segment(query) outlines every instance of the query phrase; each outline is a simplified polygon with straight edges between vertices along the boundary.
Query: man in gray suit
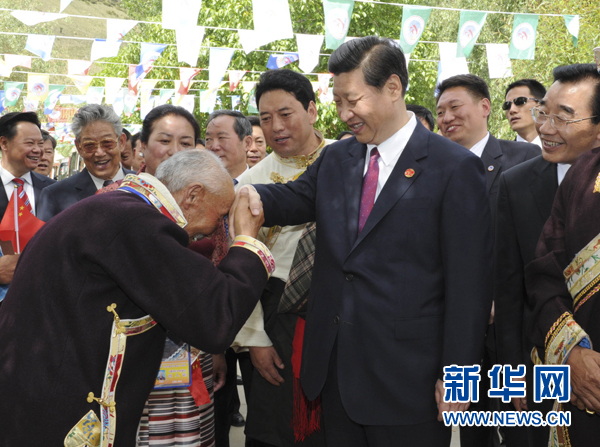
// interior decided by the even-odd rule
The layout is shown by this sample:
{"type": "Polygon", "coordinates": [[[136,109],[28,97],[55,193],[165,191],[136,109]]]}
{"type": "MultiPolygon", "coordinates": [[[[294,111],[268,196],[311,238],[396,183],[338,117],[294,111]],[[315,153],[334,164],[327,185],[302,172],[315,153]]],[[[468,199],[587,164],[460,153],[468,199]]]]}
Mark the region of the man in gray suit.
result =
{"type": "Polygon", "coordinates": [[[42,194],[38,217],[42,220],[47,221],[60,212],[77,202],[95,194],[97,190],[114,182],[123,179],[126,174],[135,172],[123,169],[120,162],[121,150],[126,141],[120,119],[110,106],[92,104],[82,107],[73,118],[72,129],[76,137],[75,144],[78,152],[84,161],[86,167],[79,173],[54,185],[42,194]]]}

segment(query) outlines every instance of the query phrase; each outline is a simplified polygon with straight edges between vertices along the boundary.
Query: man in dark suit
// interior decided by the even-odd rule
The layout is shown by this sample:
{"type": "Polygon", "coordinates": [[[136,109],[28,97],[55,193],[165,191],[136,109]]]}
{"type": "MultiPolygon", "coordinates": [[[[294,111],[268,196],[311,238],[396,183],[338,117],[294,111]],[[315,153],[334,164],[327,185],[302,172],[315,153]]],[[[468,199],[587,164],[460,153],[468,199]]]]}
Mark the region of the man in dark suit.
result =
{"type": "Polygon", "coordinates": [[[479,362],[491,303],[491,223],[482,162],[465,149],[425,129],[404,104],[408,76],[403,53],[393,41],[370,36],[346,42],[331,55],[328,68],[334,75],[334,98],[339,116],[356,135],[326,147],[319,158],[295,181],[286,184],[256,185],[251,197],[251,208],[260,208],[259,197],[265,206],[265,226],[298,224],[311,221],[317,222],[316,253],[306,321],[301,370],[302,386],[307,397],[314,401],[321,393],[327,446],[332,446],[403,445],[449,446],[452,431],[441,422],[443,410],[464,410],[469,404],[444,402],[443,367],[450,365],[471,365],[479,362]]]}
{"type": "MultiPolygon", "coordinates": [[[[488,132],[488,119],[491,112],[491,103],[489,89],[485,81],[476,75],[468,74],[454,76],[445,80],[438,86],[437,107],[437,122],[442,135],[460,144],[481,158],[486,170],[486,190],[489,196],[493,222],[495,221],[495,209],[500,173],[526,160],[534,158],[541,153],[538,146],[531,144],[497,139],[488,132]]],[[[480,400],[471,407],[471,411],[484,411],[497,409],[498,402],[490,401],[487,395],[489,384],[487,372],[496,362],[495,335],[492,310],[489,328],[486,335],[486,350],[481,369],[484,373],[480,385],[480,400]]],[[[493,446],[493,427],[465,426],[460,429],[462,447],[478,447],[493,446]]]]}
{"type": "MultiPolygon", "coordinates": [[[[496,304],[496,323],[498,359],[501,364],[510,364],[514,368],[522,364],[527,366],[528,390],[532,389],[532,363],[530,355],[534,344],[527,336],[529,319],[532,312],[525,288],[524,277],[525,266],[535,259],[535,250],[544,225],[550,215],[556,191],[570,166],[582,154],[599,145],[597,135],[600,130],[597,124],[595,133],[572,125],[568,130],[566,125],[560,136],[561,145],[557,146],[542,139],[542,156],[526,162],[501,175],[498,196],[495,253],[496,259],[494,296],[496,304]]],[[[600,75],[593,64],[578,64],[554,68],[554,84],[540,102],[556,104],[558,108],[567,107],[573,109],[578,117],[594,115],[592,106],[579,98],[591,98],[592,105],[600,101],[600,75]]],[[[528,433],[526,443],[512,438],[512,431],[507,431],[506,447],[520,446],[545,447],[548,442],[548,429],[541,427],[523,427],[528,433]]],[[[513,403],[517,410],[548,410],[533,402],[533,397],[530,392],[526,399],[514,398],[513,403]]]]}
{"type": "Polygon", "coordinates": [[[127,142],[120,119],[110,106],[91,104],[81,108],[73,118],[72,129],[76,137],[75,142],[77,150],[84,161],[85,167],[81,172],[58,183],[43,193],[38,217],[42,220],[47,221],[60,212],[77,202],[95,194],[97,190],[124,178],[126,174],[135,172],[121,168],[121,148],[127,142]]]}
{"type": "Polygon", "coordinates": [[[533,79],[521,79],[508,85],[505,92],[505,101],[501,107],[506,116],[511,129],[517,133],[515,141],[529,142],[537,145],[541,147],[541,142],[536,130],[531,111],[534,106],[537,106],[546,93],[545,87],[539,82],[533,79]]]}
{"type": "MultiPolygon", "coordinates": [[[[13,112],[0,117],[0,147],[2,151],[2,157],[0,163],[0,175],[3,186],[0,190],[0,221],[3,217],[13,192],[19,184],[16,179],[20,179],[23,189],[29,200],[34,214],[39,208],[41,191],[56,181],[33,171],[37,166],[43,151],[43,141],[40,129],[40,123],[35,113],[21,113],[13,112]]],[[[5,255],[0,258],[0,284],[4,285],[11,282],[18,255],[5,255]]],[[[5,291],[0,291],[0,299],[4,297],[5,291]]]]}

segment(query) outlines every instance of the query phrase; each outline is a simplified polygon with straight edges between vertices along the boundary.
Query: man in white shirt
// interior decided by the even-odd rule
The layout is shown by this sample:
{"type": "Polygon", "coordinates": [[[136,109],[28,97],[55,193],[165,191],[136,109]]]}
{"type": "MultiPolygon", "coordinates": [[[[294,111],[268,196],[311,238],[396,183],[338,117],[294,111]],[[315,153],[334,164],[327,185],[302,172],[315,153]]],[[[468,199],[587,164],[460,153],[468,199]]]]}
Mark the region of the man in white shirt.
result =
{"type": "Polygon", "coordinates": [[[77,202],[95,194],[97,190],[124,178],[126,174],[135,172],[127,170],[121,166],[121,149],[127,140],[123,130],[121,120],[110,106],[104,105],[90,104],[79,109],[72,122],[72,130],[76,137],[75,144],[79,154],[84,159],[85,167],[80,173],[61,181],[44,191],[38,217],[42,220],[47,221],[60,212],[77,202]]]}
{"type": "Polygon", "coordinates": [[[505,101],[502,106],[504,112],[512,129],[517,133],[516,141],[530,142],[541,147],[541,142],[536,130],[535,125],[531,113],[531,109],[539,103],[546,93],[545,87],[539,82],[533,79],[522,79],[512,83],[506,88],[505,97],[505,101]]]}

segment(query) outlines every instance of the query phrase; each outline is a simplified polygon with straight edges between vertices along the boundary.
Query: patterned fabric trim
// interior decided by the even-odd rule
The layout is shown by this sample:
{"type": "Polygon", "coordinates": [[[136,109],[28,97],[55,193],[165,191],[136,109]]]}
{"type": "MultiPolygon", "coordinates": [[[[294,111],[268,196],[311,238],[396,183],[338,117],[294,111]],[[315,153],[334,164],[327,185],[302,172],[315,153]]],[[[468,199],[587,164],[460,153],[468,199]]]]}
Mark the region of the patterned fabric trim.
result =
{"type": "Polygon", "coordinates": [[[101,427],[101,447],[113,447],[115,438],[117,418],[115,397],[117,385],[121,371],[125,353],[127,337],[140,334],[154,327],[157,323],[149,316],[138,319],[128,320],[121,320],[115,310],[117,306],[114,303],[107,307],[107,311],[114,315],[114,319],[112,327],[109,353],[102,392],[100,398],[95,397],[93,391],[88,394],[87,400],[90,404],[95,401],[100,405],[101,419],[100,425],[101,427]]]}
{"type": "Polygon", "coordinates": [[[600,291],[600,285],[597,284],[600,280],[600,274],[594,278],[594,279],[580,294],[576,296],[573,304],[574,306],[574,315],[578,311],[581,306],[600,291]]]}
{"type": "Polygon", "coordinates": [[[288,157],[282,157],[274,152],[273,153],[274,158],[280,163],[284,165],[299,169],[305,169],[313,163],[319,156],[322,150],[326,146],[326,141],[320,131],[314,129],[315,134],[320,139],[320,143],[316,150],[311,153],[307,155],[303,155],[288,157]]]}
{"type": "Polygon", "coordinates": [[[100,422],[93,410],[90,410],[70,431],[65,438],[64,443],[64,447],[98,447],[100,444],[100,422]]]}
{"type": "Polygon", "coordinates": [[[567,312],[558,319],[556,327],[549,340],[546,342],[545,363],[551,365],[560,365],[564,364],[569,354],[573,348],[580,343],[583,338],[589,338],[586,333],[573,318],[572,314],[567,312]]]}
{"type": "Polygon", "coordinates": [[[572,261],[563,272],[569,292],[573,298],[593,280],[600,272],[600,233],[578,253],[577,253],[572,261]]]}
{"type": "Polygon", "coordinates": [[[258,255],[263,263],[269,277],[271,276],[275,269],[275,261],[270,251],[265,244],[256,239],[249,236],[239,235],[234,240],[231,247],[241,247],[249,250],[258,255]]]}

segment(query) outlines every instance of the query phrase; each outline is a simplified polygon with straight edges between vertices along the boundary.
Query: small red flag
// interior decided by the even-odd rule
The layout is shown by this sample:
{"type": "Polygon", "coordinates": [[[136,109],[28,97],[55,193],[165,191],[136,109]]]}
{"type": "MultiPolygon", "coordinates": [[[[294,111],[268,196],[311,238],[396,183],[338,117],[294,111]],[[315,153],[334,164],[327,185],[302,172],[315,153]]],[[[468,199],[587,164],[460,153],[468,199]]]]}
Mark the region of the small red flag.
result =
{"type": "Polygon", "coordinates": [[[44,225],[44,222],[35,217],[25,204],[22,198],[19,197],[15,188],[6,210],[3,218],[0,224],[0,240],[12,242],[15,253],[21,253],[34,234],[44,225]],[[15,200],[17,203],[15,209],[15,200]]]}

